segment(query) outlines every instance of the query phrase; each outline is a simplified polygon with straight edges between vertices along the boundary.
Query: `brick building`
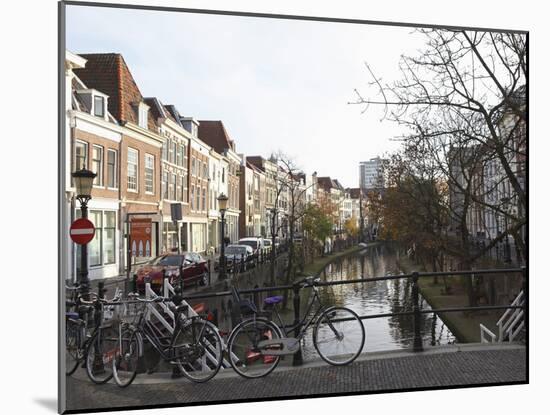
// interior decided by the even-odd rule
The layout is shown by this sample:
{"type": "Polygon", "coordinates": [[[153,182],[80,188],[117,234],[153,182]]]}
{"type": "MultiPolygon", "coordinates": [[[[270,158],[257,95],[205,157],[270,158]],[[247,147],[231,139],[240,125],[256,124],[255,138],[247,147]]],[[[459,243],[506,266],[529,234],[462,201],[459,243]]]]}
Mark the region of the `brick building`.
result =
{"type": "MultiPolygon", "coordinates": [[[[121,251],[120,271],[123,272],[126,266],[127,241],[126,234],[129,220],[136,217],[147,217],[152,219],[152,243],[150,249],[134,253],[132,261],[136,263],[155,256],[161,251],[160,239],[162,219],[161,208],[161,185],[160,181],[161,159],[161,149],[164,141],[159,132],[159,126],[141,93],[122,55],[113,53],[85,54],[79,55],[86,60],[86,66],[74,69],[74,73],[87,86],[103,93],[106,99],[106,109],[114,118],[120,127],[121,136],[118,162],[118,178],[120,202],[118,224],[122,230],[120,243],[121,251]]],[[[94,97],[94,103],[101,101],[94,97]]]]}

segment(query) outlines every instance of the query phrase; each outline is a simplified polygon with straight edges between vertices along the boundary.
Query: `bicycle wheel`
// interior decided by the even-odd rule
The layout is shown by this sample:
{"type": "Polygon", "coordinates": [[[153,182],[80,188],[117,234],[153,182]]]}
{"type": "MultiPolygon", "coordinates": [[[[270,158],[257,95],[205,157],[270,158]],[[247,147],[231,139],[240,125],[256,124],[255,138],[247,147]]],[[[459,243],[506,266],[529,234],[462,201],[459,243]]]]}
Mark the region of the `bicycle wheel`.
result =
{"type": "Polygon", "coordinates": [[[66,375],[69,376],[75,372],[82,358],[81,346],[82,342],[82,327],[79,322],[71,319],[66,319],[66,349],[65,353],[66,361],[66,375]]]}
{"type": "Polygon", "coordinates": [[[175,337],[173,347],[175,362],[184,376],[194,382],[201,383],[208,381],[217,374],[223,362],[223,352],[224,348],[223,341],[216,327],[208,321],[197,318],[190,323],[184,326],[175,337]]]}
{"type": "MultiPolygon", "coordinates": [[[[267,350],[259,350],[258,343],[263,340],[278,339],[283,337],[280,328],[274,323],[265,319],[249,319],[238,324],[232,332],[228,341],[228,353],[230,364],[237,373],[243,377],[251,379],[266,376],[274,370],[280,361],[280,356],[276,356],[267,354],[267,350]]],[[[280,348],[274,345],[274,349],[280,348]]]]}
{"type": "Polygon", "coordinates": [[[365,340],[365,329],[358,315],[353,311],[344,307],[335,307],[324,311],[317,321],[313,334],[313,339],[314,345],[321,358],[328,363],[332,365],[345,365],[351,363],[358,357],[362,350],[365,340]]]}
{"type": "Polygon", "coordinates": [[[122,330],[116,349],[114,358],[112,360],[112,371],[115,382],[119,387],[126,387],[130,385],[137,375],[138,363],[140,356],[140,352],[142,349],[142,343],[141,338],[135,330],[128,328],[122,330]]]}
{"type": "Polygon", "coordinates": [[[93,336],[88,343],[86,351],[86,371],[91,381],[97,384],[102,384],[107,382],[113,377],[112,364],[112,360],[115,354],[118,340],[118,336],[113,329],[107,328],[100,328],[93,336]]]}

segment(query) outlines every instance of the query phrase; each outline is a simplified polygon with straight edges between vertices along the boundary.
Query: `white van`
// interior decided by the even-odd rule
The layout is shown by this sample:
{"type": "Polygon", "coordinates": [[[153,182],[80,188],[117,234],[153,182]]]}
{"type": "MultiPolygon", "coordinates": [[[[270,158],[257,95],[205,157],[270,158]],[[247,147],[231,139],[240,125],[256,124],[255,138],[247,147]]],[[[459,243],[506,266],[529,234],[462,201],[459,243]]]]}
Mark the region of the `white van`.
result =
{"type": "Polygon", "coordinates": [[[250,246],[253,250],[253,254],[254,256],[258,256],[259,252],[264,248],[263,238],[251,237],[247,237],[239,240],[238,243],[240,245],[246,245],[250,246]]]}

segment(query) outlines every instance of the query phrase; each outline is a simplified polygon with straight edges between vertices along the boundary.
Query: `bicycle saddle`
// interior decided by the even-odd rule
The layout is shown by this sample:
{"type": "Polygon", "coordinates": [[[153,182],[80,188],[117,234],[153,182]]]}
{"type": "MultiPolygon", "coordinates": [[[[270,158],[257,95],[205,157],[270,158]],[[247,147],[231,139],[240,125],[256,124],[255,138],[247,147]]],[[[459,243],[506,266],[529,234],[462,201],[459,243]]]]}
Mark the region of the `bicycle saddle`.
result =
{"type": "Polygon", "coordinates": [[[275,296],[267,297],[264,299],[264,303],[267,305],[273,305],[282,302],[284,297],[281,295],[277,295],[275,296]]]}

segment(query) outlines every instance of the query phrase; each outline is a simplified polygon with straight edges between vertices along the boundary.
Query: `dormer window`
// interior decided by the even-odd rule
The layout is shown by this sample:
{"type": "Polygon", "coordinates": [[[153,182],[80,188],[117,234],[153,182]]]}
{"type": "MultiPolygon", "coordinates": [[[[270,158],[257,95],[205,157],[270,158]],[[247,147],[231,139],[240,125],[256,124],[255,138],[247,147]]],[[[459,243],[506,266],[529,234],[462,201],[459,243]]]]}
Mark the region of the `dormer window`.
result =
{"type": "Polygon", "coordinates": [[[94,116],[100,117],[103,118],[105,117],[105,98],[102,96],[95,95],[94,98],[94,116]]]}
{"type": "Polygon", "coordinates": [[[148,123],[148,114],[149,106],[142,102],[140,102],[138,106],[138,125],[142,128],[147,129],[148,123]]]}
{"type": "Polygon", "coordinates": [[[107,115],[108,95],[104,94],[98,90],[92,89],[81,89],[76,91],[76,93],[80,102],[80,110],[87,112],[93,116],[107,120],[107,115]]]}

